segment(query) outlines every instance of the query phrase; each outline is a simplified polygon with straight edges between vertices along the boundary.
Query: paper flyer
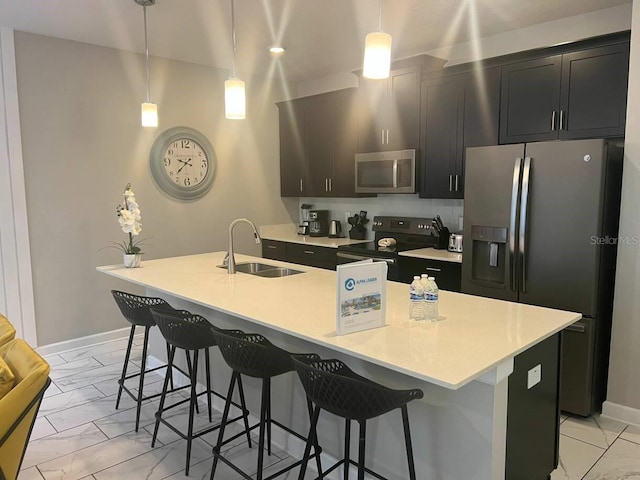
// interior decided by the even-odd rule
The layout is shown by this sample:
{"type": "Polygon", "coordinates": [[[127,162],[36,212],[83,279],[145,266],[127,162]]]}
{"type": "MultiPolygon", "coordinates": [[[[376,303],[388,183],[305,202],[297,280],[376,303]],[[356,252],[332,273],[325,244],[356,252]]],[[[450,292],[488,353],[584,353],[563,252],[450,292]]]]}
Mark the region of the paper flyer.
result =
{"type": "Polygon", "coordinates": [[[386,292],[387,266],[386,262],[375,262],[371,260],[337,265],[337,321],[336,327],[337,335],[343,335],[363,330],[381,327],[386,324],[386,292]]]}

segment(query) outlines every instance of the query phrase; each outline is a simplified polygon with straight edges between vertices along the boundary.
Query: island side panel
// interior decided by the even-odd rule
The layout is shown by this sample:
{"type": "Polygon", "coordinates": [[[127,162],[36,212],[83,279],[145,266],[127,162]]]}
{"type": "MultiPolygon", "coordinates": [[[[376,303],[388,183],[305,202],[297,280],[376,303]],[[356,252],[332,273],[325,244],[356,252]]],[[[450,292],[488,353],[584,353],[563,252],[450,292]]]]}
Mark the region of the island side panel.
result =
{"type": "MultiPolygon", "coordinates": [[[[293,352],[316,352],[324,358],[339,358],[360,374],[393,388],[421,388],[426,396],[422,399],[408,404],[415,461],[418,478],[462,478],[472,480],[504,480],[506,424],[507,380],[502,380],[493,385],[478,381],[474,381],[457,390],[447,389],[385,368],[248,321],[185,301],[148,288],[146,293],[151,296],[161,296],[174,306],[200,314],[217,326],[224,328],[239,328],[245,331],[263,334],[275,344],[293,352]]],[[[390,479],[408,479],[401,415],[399,410],[367,422],[367,465],[390,479]]],[[[309,423],[304,392],[295,373],[289,373],[272,380],[272,412],[274,418],[306,435],[309,423]]],[[[328,466],[333,459],[341,458],[343,449],[344,420],[323,411],[319,423],[319,440],[328,459],[323,464],[328,466]]],[[[215,346],[211,351],[213,387],[220,392],[226,392],[231,373],[215,346]]],[[[273,443],[295,457],[302,457],[303,444],[296,439],[287,438],[274,429],[273,443]]],[[[243,379],[248,407],[254,415],[259,411],[260,385],[256,379],[243,379]]],[[[150,354],[158,359],[167,358],[164,340],[157,329],[152,329],[150,341],[150,354]]],[[[352,458],[357,458],[357,432],[352,425],[352,458]]],[[[199,365],[199,382],[205,385],[204,366],[199,365]]],[[[186,367],[183,355],[177,355],[179,366],[186,367]]],[[[216,398],[213,405],[221,411],[222,402],[216,398]]],[[[313,321],[307,311],[301,321],[313,321]]]]}

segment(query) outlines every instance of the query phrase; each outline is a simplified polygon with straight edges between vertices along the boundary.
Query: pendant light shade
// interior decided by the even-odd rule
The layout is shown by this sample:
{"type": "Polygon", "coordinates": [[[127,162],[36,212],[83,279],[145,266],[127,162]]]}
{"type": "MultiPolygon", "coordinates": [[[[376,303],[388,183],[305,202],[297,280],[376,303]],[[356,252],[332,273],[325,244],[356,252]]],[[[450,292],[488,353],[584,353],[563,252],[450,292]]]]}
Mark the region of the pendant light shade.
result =
{"type": "Polygon", "coordinates": [[[225,81],[225,117],[228,119],[245,119],[246,117],[245,82],[237,78],[230,78],[225,81]]]}
{"type": "Polygon", "coordinates": [[[150,81],[149,54],[147,32],[146,7],[155,4],[155,0],[134,0],[135,3],[143,7],[144,32],[145,46],[145,56],[146,78],[146,102],[141,103],[141,125],[144,127],[158,127],[158,118],[157,105],[150,100],[150,81]]]}
{"type": "Polygon", "coordinates": [[[381,79],[388,78],[390,73],[391,51],[392,37],[388,34],[381,32],[374,32],[367,35],[365,41],[364,61],[363,70],[363,76],[372,79],[381,79]]]}
{"type": "Polygon", "coordinates": [[[155,103],[145,102],[141,104],[141,123],[143,127],[158,127],[158,117],[157,106],[155,103]]]}
{"type": "Polygon", "coordinates": [[[365,41],[365,46],[363,66],[363,76],[372,79],[383,79],[389,77],[390,69],[392,36],[381,31],[382,11],[382,0],[379,1],[379,13],[378,32],[374,32],[367,35],[365,41]]]}
{"type": "Polygon", "coordinates": [[[236,77],[236,46],[235,19],[234,0],[231,0],[232,39],[233,51],[233,56],[232,73],[229,79],[225,81],[225,118],[230,119],[246,119],[246,107],[245,82],[236,77]]]}

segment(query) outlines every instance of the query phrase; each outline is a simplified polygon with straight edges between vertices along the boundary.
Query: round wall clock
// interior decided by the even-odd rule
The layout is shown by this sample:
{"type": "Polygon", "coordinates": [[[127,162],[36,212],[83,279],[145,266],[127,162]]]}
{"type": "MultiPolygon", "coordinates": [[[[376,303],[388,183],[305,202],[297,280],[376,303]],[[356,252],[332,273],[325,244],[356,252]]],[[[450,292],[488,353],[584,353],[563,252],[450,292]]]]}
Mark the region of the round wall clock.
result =
{"type": "Polygon", "coordinates": [[[153,177],[159,187],[165,192],[174,197],[187,200],[199,198],[208,192],[212,186],[215,174],[215,154],[212,146],[205,136],[192,128],[180,126],[166,130],[157,137],[152,146],[150,154],[150,166],[153,177]]]}

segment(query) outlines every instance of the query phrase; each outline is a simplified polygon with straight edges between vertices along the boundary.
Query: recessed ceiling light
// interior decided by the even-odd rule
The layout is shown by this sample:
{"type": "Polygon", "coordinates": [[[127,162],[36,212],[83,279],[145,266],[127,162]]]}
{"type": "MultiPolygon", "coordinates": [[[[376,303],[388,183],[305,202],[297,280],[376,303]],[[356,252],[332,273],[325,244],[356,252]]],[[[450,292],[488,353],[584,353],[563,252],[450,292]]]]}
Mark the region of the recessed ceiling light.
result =
{"type": "Polygon", "coordinates": [[[285,53],[285,49],[281,46],[274,45],[269,48],[269,52],[273,55],[271,56],[279,56],[285,53]]]}

